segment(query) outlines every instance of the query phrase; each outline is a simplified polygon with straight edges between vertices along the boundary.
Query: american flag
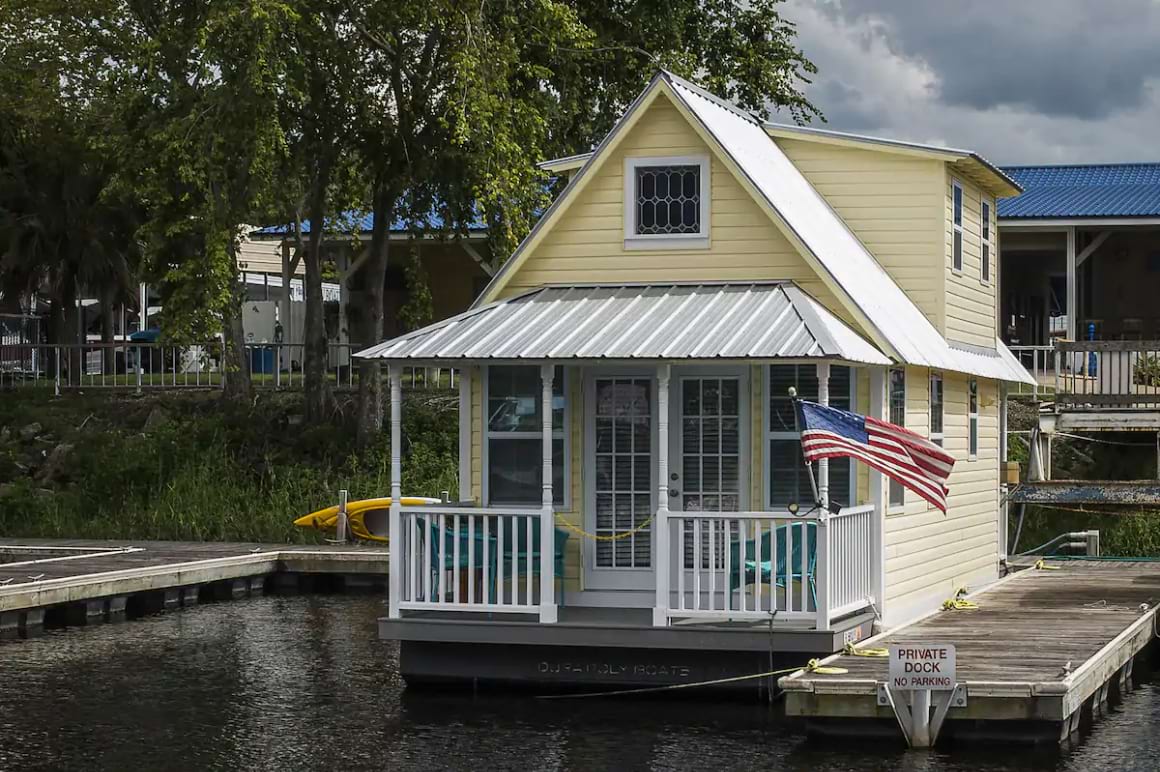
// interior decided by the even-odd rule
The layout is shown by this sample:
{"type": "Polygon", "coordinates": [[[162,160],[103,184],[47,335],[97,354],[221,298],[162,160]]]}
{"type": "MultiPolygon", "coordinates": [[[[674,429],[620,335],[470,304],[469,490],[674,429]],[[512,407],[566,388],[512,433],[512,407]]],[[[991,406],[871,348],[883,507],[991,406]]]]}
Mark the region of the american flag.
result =
{"type": "Polygon", "coordinates": [[[804,459],[811,463],[824,458],[849,457],[859,460],[913,491],[945,514],[947,507],[947,481],[955,459],[939,446],[915,433],[887,422],[803,400],[797,400],[797,409],[804,459]]]}

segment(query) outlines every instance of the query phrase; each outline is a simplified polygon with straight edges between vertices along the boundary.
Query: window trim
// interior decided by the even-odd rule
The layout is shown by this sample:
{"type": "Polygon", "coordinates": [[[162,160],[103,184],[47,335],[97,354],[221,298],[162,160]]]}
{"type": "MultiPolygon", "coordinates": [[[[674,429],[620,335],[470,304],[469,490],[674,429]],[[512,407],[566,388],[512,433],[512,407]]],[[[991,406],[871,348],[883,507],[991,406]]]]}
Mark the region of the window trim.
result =
{"type": "MultiPolygon", "coordinates": [[[[490,469],[489,448],[491,435],[488,429],[490,381],[492,365],[480,367],[482,384],[480,417],[481,441],[481,498],[482,506],[493,506],[516,509],[526,508],[533,512],[542,509],[542,504],[515,504],[495,503],[490,501],[489,476],[490,469]]],[[[553,506],[559,511],[572,512],[571,481],[571,434],[572,400],[570,370],[567,366],[560,365],[562,370],[564,406],[562,444],[563,448],[563,471],[564,488],[562,502],[553,506]]],[[[513,439],[542,439],[542,430],[534,431],[501,433],[503,437],[513,439]]],[[[493,365],[499,367],[526,365],[493,365]]],[[[552,439],[556,439],[555,430],[552,439]]]]}
{"type": "Polygon", "coordinates": [[[977,461],[978,453],[979,431],[979,387],[977,378],[972,377],[968,379],[968,461],[977,461]]]}
{"type": "Polygon", "coordinates": [[[951,194],[952,202],[951,224],[952,228],[952,271],[957,274],[962,273],[963,267],[964,238],[963,233],[964,207],[964,189],[959,180],[951,178],[952,190],[951,194]],[[956,252],[955,245],[955,238],[956,234],[958,247],[956,252]],[[956,224],[956,192],[957,194],[957,222],[956,224]]]}
{"type": "Polygon", "coordinates": [[[944,447],[945,439],[945,402],[946,398],[945,381],[941,372],[931,371],[928,380],[928,438],[940,447],[944,447]],[[939,421],[942,430],[938,432],[933,432],[934,422],[934,385],[936,381],[940,384],[939,421]]]}
{"type": "Polygon", "coordinates": [[[708,249],[710,234],[711,163],[708,155],[687,156],[641,156],[625,157],[624,164],[623,204],[624,246],[625,250],[679,249],[708,249]],[[700,197],[700,231],[696,233],[658,234],[636,234],[636,209],[635,204],[636,168],[644,166],[666,166],[670,165],[699,166],[701,186],[700,197]]]}
{"type": "Polygon", "coordinates": [[[992,203],[987,197],[981,197],[980,202],[980,281],[984,284],[990,285],[992,272],[991,259],[994,254],[993,241],[993,231],[991,224],[992,203]]]}
{"type": "MultiPolygon", "coordinates": [[[[907,488],[887,477],[887,514],[903,512],[907,503],[907,488]],[[891,498],[891,488],[897,484],[902,493],[902,500],[898,503],[894,503],[891,498]]],[[[908,381],[905,367],[893,367],[887,369],[887,420],[893,423],[891,413],[891,397],[892,373],[899,371],[902,375],[903,413],[903,423],[895,424],[905,428],[905,420],[906,414],[908,381]]]]}
{"type": "MultiPolygon", "coordinates": [[[[801,367],[810,367],[811,363],[792,362],[766,363],[762,365],[760,405],[761,433],[762,440],[760,466],[755,468],[759,472],[762,490],[761,499],[764,511],[774,511],[771,503],[769,455],[770,441],[777,439],[781,440],[800,438],[800,432],[774,431],[770,429],[770,367],[791,365],[801,367]]],[[[860,368],[843,364],[848,370],[850,381],[850,412],[857,412],[859,408],[857,401],[857,374],[860,368]]],[[[849,476],[848,487],[848,497],[851,502],[857,502],[858,486],[857,468],[853,459],[845,459],[851,464],[852,472],[849,476]]],[[[748,483],[752,486],[752,477],[748,483]]],[[[754,420],[751,414],[750,421],[754,420]]]]}

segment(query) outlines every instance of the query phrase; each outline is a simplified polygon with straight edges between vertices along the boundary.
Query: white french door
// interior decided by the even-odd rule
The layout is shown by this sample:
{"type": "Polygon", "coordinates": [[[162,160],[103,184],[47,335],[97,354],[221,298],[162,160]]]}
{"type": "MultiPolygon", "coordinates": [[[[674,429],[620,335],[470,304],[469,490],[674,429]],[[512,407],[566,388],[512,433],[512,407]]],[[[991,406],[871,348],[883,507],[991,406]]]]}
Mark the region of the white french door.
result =
{"type": "Polygon", "coordinates": [[[585,553],[586,589],[603,590],[651,590],[654,586],[652,551],[653,531],[651,521],[656,509],[655,458],[656,437],[655,420],[655,380],[652,373],[607,371],[587,374],[585,386],[585,528],[598,537],[585,553]]]}
{"type": "Polygon", "coordinates": [[[736,512],[748,509],[749,467],[749,379],[747,369],[717,369],[683,368],[673,370],[673,392],[670,399],[670,460],[669,507],[676,524],[677,542],[684,544],[683,555],[672,557],[680,560],[681,570],[691,572],[694,568],[694,544],[700,544],[700,569],[723,575],[726,551],[731,540],[738,537],[723,520],[681,520],[681,512],[736,512]]]}

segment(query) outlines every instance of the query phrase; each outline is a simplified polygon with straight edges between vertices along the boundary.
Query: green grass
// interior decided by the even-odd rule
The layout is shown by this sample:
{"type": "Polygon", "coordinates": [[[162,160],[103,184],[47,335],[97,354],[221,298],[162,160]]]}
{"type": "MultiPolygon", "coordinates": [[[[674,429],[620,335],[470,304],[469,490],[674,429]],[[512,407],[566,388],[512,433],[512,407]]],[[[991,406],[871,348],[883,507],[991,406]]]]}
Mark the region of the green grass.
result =
{"type": "MultiPolygon", "coordinates": [[[[347,489],[354,500],[389,493],[389,436],[364,453],[354,452],[352,427],[341,424],[306,428],[291,420],[300,410],[299,395],[263,393],[244,411],[225,405],[216,394],[152,394],[140,398],[108,392],[65,395],[60,398],[20,390],[0,397],[0,425],[15,430],[33,421],[40,422],[53,441],[32,444],[11,440],[0,447],[0,536],[296,542],[320,540],[316,532],[292,527],[293,518],[337,502],[339,489],[347,489]],[[48,451],[60,440],[75,445],[67,466],[67,479],[46,487],[18,469],[40,447],[48,451]],[[158,406],[169,418],[146,434],[142,431],[147,417],[158,406]]],[[[416,495],[438,495],[444,489],[456,496],[458,444],[456,399],[452,396],[417,393],[408,395],[404,409],[404,491],[416,495]]],[[[341,404],[342,415],[353,416],[353,403],[341,404]]]]}

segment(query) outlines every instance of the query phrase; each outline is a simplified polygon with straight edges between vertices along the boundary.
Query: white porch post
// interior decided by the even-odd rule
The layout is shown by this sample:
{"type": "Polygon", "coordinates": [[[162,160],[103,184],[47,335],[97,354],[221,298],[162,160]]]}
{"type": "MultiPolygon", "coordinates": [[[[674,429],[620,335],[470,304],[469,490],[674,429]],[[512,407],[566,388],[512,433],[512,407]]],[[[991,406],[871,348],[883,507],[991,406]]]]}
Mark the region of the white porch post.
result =
{"type": "MultiPolygon", "coordinates": [[[[653,524],[655,588],[656,593],[653,616],[653,626],[667,626],[669,621],[668,612],[669,605],[670,559],[668,516],[669,479],[669,392],[671,368],[667,363],[657,366],[658,395],[657,399],[658,413],[657,487],[658,502],[653,524]]],[[[678,570],[682,570],[683,566],[678,565],[678,570]]]]}
{"type": "Polygon", "coordinates": [[[466,364],[459,369],[459,465],[458,484],[459,490],[458,501],[466,501],[472,497],[471,484],[471,435],[473,418],[471,412],[471,393],[472,381],[470,368],[466,364]]]}
{"type": "MultiPolygon", "coordinates": [[[[828,527],[829,513],[829,467],[828,458],[817,461],[818,475],[818,489],[820,504],[816,549],[815,573],[816,605],[816,628],[820,630],[829,629],[829,614],[830,602],[828,590],[830,572],[829,557],[829,531],[828,527]]],[[[829,383],[830,365],[827,361],[816,364],[818,384],[818,404],[825,406],[829,406],[829,383]]]]}
{"type": "Polygon", "coordinates": [[[402,592],[403,547],[401,513],[401,443],[402,369],[400,365],[392,363],[388,368],[388,375],[390,390],[390,445],[391,503],[389,513],[389,616],[396,619],[400,616],[399,604],[402,592]]]}
{"type": "Polygon", "coordinates": [[[1006,481],[1006,466],[1008,458],[1008,386],[1006,382],[1000,382],[998,386],[999,394],[999,471],[1002,482],[999,491],[999,499],[997,516],[998,520],[998,532],[999,556],[1000,560],[1005,562],[1008,557],[1008,516],[1009,506],[1007,502],[1008,488],[1006,481]]]}
{"type": "MultiPolygon", "coordinates": [[[[885,520],[887,508],[886,497],[888,490],[884,474],[876,470],[869,468],[869,482],[870,502],[875,508],[871,549],[871,586],[880,619],[885,617],[885,551],[885,520]]],[[[869,368],[869,416],[881,420],[887,420],[888,410],[886,390],[887,382],[887,369],[881,367],[869,368]]]]}
{"type": "Polygon", "coordinates": [[[1066,231],[1066,291],[1067,313],[1067,338],[1073,341],[1078,340],[1079,324],[1078,313],[1077,270],[1076,239],[1076,227],[1068,227],[1066,231]]]}
{"type": "Polygon", "coordinates": [[[557,607],[554,601],[555,564],[554,543],[553,446],[553,392],[554,364],[544,362],[541,366],[542,396],[542,514],[540,534],[540,595],[539,618],[541,623],[555,623],[557,619],[557,607]]]}

